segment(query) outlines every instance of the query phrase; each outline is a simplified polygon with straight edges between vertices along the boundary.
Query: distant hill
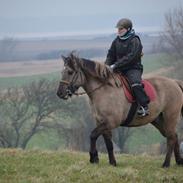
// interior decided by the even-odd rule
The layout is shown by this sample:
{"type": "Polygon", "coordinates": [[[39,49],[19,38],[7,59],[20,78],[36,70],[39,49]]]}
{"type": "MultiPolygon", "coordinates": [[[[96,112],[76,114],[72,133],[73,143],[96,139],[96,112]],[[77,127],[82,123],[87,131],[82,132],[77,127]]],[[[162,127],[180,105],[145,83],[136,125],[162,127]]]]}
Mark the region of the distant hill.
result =
{"type": "MultiPolygon", "coordinates": [[[[78,38],[79,37],[73,38],[73,37],[65,39],[57,37],[53,38],[35,39],[22,39],[6,38],[0,41],[0,62],[9,61],[20,61],[39,60],[56,59],[60,58],[61,53],[65,55],[73,50],[77,51],[81,57],[93,58],[96,57],[105,57],[113,39],[115,38],[115,34],[110,35],[102,35],[94,37],[86,36],[78,38]]],[[[154,45],[159,39],[158,35],[154,36],[150,34],[145,34],[141,33],[140,35],[143,45],[143,50],[145,53],[149,53],[153,52],[154,45]]]]}

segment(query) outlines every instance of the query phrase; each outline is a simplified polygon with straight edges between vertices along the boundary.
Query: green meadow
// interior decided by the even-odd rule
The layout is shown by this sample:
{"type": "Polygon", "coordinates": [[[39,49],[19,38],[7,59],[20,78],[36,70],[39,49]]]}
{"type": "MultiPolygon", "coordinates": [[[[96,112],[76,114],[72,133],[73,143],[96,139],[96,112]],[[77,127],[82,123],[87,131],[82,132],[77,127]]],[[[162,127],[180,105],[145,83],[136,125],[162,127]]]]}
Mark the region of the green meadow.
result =
{"type": "Polygon", "coordinates": [[[0,183],[87,183],[104,183],[108,182],[121,183],[167,183],[183,183],[183,178],[182,173],[183,167],[176,165],[173,159],[170,168],[160,168],[165,157],[159,156],[149,156],[145,154],[141,155],[136,155],[116,154],[117,166],[118,167],[114,167],[108,164],[107,154],[99,154],[100,161],[99,164],[89,164],[89,157],[88,153],[84,153],[68,151],[42,151],[38,150],[30,151],[24,151],[17,149],[0,149],[0,183]]]}

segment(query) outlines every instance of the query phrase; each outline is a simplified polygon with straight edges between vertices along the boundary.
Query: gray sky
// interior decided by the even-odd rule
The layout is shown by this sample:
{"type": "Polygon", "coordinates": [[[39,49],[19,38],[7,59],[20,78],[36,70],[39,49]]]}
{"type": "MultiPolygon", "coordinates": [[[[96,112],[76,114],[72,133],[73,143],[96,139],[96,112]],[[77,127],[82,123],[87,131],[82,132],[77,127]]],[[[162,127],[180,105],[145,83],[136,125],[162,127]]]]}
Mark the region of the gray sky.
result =
{"type": "Polygon", "coordinates": [[[159,28],[163,26],[165,12],[173,8],[183,5],[183,0],[0,0],[0,37],[11,35],[20,34],[52,33],[55,34],[60,33],[93,32],[110,32],[115,31],[114,27],[116,23],[120,18],[125,17],[131,18],[137,31],[154,29],[159,28]]]}

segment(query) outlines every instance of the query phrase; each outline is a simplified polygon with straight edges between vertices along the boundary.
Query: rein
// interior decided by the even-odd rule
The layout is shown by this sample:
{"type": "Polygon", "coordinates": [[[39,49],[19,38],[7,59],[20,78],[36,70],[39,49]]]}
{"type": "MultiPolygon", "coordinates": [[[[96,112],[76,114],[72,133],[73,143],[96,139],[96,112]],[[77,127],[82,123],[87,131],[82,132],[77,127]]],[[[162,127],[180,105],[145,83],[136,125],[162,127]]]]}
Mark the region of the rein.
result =
{"type": "MultiPolygon", "coordinates": [[[[103,83],[91,91],[87,93],[85,92],[70,92],[73,94],[77,96],[87,94],[89,95],[90,94],[101,88],[106,84],[104,83],[103,83]]],[[[61,84],[65,84],[72,87],[72,84],[75,82],[73,81],[77,79],[77,73],[76,73],[73,78],[71,82],[70,82],[63,80],[60,81],[61,84]]],[[[117,87],[118,85],[114,77],[113,73],[111,73],[113,80],[114,78],[115,84],[117,87]]]]}
{"type": "MultiPolygon", "coordinates": [[[[78,96],[80,95],[89,94],[90,94],[103,87],[104,85],[104,83],[100,85],[91,91],[87,93],[85,92],[77,92],[71,93],[78,96]]],[[[70,83],[68,81],[62,80],[59,82],[62,84],[70,85],[70,83]]]]}

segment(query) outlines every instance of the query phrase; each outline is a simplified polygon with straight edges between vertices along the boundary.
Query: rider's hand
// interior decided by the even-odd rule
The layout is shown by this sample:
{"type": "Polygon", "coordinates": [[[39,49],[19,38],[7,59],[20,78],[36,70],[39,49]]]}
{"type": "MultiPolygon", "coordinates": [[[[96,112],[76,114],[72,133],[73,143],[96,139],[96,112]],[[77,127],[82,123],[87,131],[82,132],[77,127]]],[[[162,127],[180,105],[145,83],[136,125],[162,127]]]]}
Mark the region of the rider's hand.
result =
{"type": "Polygon", "coordinates": [[[116,69],[116,64],[112,64],[111,66],[110,64],[110,68],[114,73],[116,69]]]}

